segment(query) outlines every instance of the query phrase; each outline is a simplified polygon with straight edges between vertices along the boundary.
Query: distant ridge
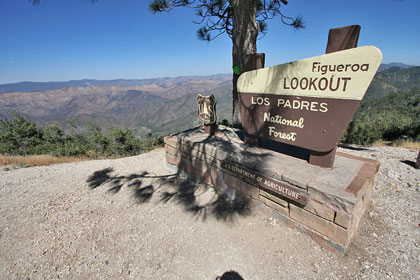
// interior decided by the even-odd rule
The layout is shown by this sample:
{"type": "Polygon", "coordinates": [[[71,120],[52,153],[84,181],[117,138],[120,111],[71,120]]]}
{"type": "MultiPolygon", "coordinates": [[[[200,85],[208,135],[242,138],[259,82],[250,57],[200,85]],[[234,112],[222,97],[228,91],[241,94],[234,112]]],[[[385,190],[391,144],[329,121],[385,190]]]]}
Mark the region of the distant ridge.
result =
{"type": "Polygon", "coordinates": [[[232,77],[230,74],[214,74],[216,75],[202,76],[189,76],[169,77],[145,79],[124,79],[102,80],[89,79],[52,82],[30,82],[28,81],[16,83],[4,84],[0,85],[0,94],[12,92],[39,92],[51,90],[55,90],[73,87],[105,86],[118,86],[123,87],[138,86],[150,84],[155,84],[164,88],[170,85],[176,84],[184,82],[204,79],[209,80],[215,79],[219,80],[224,78],[228,79],[232,77]]]}
{"type": "MultiPolygon", "coordinates": [[[[104,80],[88,79],[52,82],[33,82],[27,81],[15,83],[4,84],[0,84],[0,94],[12,92],[39,92],[51,90],[56,90],[74,87],[105,86],[116,86],[123,87],[138,86],[152,84],[158,85],[163,88],[171,87],[172,85],[185,82],[204,79],[209,80],[214,79],[218,80],[223,79],[231,79],[232,75],[230,74],[214,74],[216,75],[200,76],[190,76],[168,77],[144,79],[120,79],[104,80]]],[[[389,63],[387,64],[382,64],[379,68],[379,72],[386,70],[392,67],[406,68],[415,67],[414,65],[409,65],[401,63],[389,63]]]]}
{"type": "Polygon", "coordinates": [[[406,69],[406,68],[415,67],[415,65],[409,65],[401,63],[397,63],[393,62],[395,63],[383,64],[381,64],[378,71],[382,71],[388,69],[392,67],[397,67],[401,68],[406,69]]]}

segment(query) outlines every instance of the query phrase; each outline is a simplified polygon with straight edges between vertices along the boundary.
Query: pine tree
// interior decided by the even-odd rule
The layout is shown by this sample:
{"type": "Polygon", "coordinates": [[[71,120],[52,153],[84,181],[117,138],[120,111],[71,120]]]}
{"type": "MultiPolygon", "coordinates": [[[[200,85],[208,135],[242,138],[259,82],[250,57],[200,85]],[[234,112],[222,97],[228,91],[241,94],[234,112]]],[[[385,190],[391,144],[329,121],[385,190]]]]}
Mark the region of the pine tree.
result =
{"type": "Polygon", "coordinates": [[[236,89],[236,83],[239,76],[237,74],[243,72],[245,64],[245,55],[250,54],[255,54],[257,51],[257,39],[263,36],[267,30],[267,26],[266,21],[279,15],[283,23],[297,29],[304,27],[301,15],[294,18],[289,17],[283,14],[281,8],[288,3],[286,0],[271,0],[267,1],[263,0],[154,0],[150,5],[151,11],[155,13],[160,12],[168,12],[177,7],[187,7],[195,10],[199,20],[193,22],[201,25],[197,32],[198,38],[206,41],[210,41],[223,34],[227,34],[232,39],[232,64],[234,68],[233,81],[233,103],[232,122],[235,127],[240,126],[240,116],[238,96],[236,89]]]}

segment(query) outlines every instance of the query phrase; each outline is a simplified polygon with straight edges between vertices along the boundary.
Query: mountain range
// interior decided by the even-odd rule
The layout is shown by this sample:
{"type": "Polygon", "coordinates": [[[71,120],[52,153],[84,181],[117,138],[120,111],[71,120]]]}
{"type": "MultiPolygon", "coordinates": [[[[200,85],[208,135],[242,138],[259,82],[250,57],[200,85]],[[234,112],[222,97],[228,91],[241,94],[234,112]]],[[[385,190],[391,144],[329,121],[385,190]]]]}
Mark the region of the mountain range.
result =
{"type": "MultiPolygon", "coordinates": [[[[218,120],[231,119],[232,101],[232,76],[225,74],[207,76],[188,76],[173,78],[162,78],[138,80],[85,80],[62,82],[40,83],[25,82],[12,84],[0,85],[0,118],[4,118],[13,110],[27,115],[41,125],[56,123],[65,128],[71,127],[71,123],[81,127],[90,121],[95,121],[102,127],[115,126],[133,129],[139,137],[150,133],[157,135],[165,135],[198,125],[196,98],[197,94],[214,95],[217,101],[217,112],[218,120]]],[[[393,65],[377,73],[366,94],[365,99],[375,98],[399,91],[408,90],[420,85],[420,67],[404,67],[393,65]]]]}
{"type": "Polygon", "coordinates": [[[161,88],[170,88],[177,84],[189,81],[197,81],[205,79],[210,80],[218,80],[226,78],[228,75],[231,79],[231,75],[223,74],[215,74],[217,75],[205,76],[190,76],[170,77],[146,79],[125,79],[103,80],[87,79],[56,82],[30,82],[26,81],[24,82],[4,84],[0,85],[0,93],[17,92],[32,92],[54,90],[75,87],[106,86],[110,86],[129,87],[134,86],[157,85],[161,88]]]}
{"type": "Polygon", "coordinates": [[[393,62],[395,63],[381,64],[378,70],[380,72],[384,70],[388,69],[392,67],[406,68],[415,67],[415,65],[409,65],[401,63],[397,63],[393,62]]]}
{"type": "MultiPolygon", "coordinates": [[[[188,128],[199,124],[196,111],[196,94],[201,93],[207,95],[214,94],[218,102],[218,113],[219,119],[230,119],[232,79],[232,75],[213,75],[203,77],[199,76],[189,77],[165,78],[142,80],[122,80],[104,81],[88,80],[53,83],[35,83],[35,88],[49,88],[44,91],[29,91],[5,92],[0,94],[0,118],[4,118],[12,110],[25,114],[41,125],[56,123],[65,128],[70,127],[72,123],[82,128],[89,121],[96,121],[103,127],[113,126],[124,127],[134,129],[137,135],[141,136],[151,133],[162,135],[188,128]],[[67,87],[76,84],[81,85],[76,87],[67,87]]],[[[26,89],[30,83],[24,83],[3,85],[2,89],[26,89]]]]}
{"type": "Polygon", "coordinates": [[[386,95],[394,92],[403,91],[408,91],[416,87],[420,87],[420,66],[411,67],[407,68],[402,68],[397,66],[393,66],[377,73],[374,78],[364,98],[366,100],[386,95]]]}

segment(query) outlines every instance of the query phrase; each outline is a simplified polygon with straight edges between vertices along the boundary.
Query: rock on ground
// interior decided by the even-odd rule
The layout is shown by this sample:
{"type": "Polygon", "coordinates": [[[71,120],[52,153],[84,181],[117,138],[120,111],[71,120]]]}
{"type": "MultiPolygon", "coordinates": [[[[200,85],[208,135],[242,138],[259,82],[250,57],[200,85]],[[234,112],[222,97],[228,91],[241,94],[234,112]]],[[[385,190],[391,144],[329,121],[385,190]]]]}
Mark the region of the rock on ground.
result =
{"type": "Polygon", "coordinates": [[[98,160],[44,167],[35,167],[0,171],[0,278],[5,279],[213,279],[233,270],[243,279],[420,279],[420,171],[411,167],[417,156],[417,151],[399,148],[383,147],[377,148],[347,147],[338,150],[379,160],[381,165],[373,191],[371,205],[364,217],[357,235],[345,256],[341,257],[323,249],[308,236],[274,219],[223,200],[210,189],[175,178],[166,167],[164,149],[159,149],[134,157],[112,160],[98,160]]]}

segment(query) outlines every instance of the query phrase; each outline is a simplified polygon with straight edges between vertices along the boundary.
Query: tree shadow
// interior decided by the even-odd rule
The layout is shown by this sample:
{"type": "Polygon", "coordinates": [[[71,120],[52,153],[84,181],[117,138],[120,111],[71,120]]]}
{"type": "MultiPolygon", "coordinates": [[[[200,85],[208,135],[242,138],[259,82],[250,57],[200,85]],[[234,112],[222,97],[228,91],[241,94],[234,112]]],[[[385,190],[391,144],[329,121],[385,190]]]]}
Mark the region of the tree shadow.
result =
{"type": "Polygon", "coordinates": [[[110,172],[111,174],[113,172],[113,168],[109,168],[111,167],[96,171],[88,178],[87,182],[90,188],[93,189],[94,189],[110,181],[111,179],[110,172]]]}
{"type": "Polygon", "coordinates": [[[136,200],[140,203],[148,202],[156,190],[154,186],[149,184],[150,185],[143,186],[144,182],[144,179],[148,178],[157,179],[162,177],[169,178],[175,174],[164,175],[160,176],[154,175],[150,173],[145,171],[141,173],[135,173],[125,176],[114,175],[114,169],[110,167],[100,170],[96,171],[88,177],[87,181],[89,188],[94,189],[104,185],[108,186],[107,192],[114,194],[118,193],[122,188],[125,185],[133,191],[133,195],[136,200]]]}
{"type": "Polygon", "coordinates": [[[181,205],[185,211],[191,214],[195,217],[204,221],[211,215],[218,220],[228,222],[233,222],[237,217],[250,215],[251,211],[244,202],[236,199],[230,199],[225,195],[216,193],[209,187],[199,182],[193,181],[176,173],[164,175],[155,175],[146,171],[139,173],[135,173],[124,176],[119,175],[115,173],[113,168],[109,167],[96,171],[88,177],[87,182],[89,188],[94,189],[102,186],[107,188],[107,192],[111,194],[117,194],[124,186],[130,189],[133,197],[138,204],[148,203],[154,195],[158,195],[158,201],[163,204],[171,202],[177,205],[181,205]],[[163,187],[162,193],[157,191],[163,187]]]}
{"type": "Polygon", "coordinates": [[[160,178],[158,181],[160,185],[165,185],[169,186],[169,190],[165,191],[160,194],[160,202],[164,203],[172,202],[183,207],[185,211],[204,221],[210,216],[222,221],[229,222],[233,222],[236,217],[243,217],[249,215],[251,212],[246,203],[238,199],[233,199],[224,194],[218,193],[211,188],[199,182],[195,182],[187,178],[183,178],[183,176],[178,175],[170,178],[160,178]]]}

